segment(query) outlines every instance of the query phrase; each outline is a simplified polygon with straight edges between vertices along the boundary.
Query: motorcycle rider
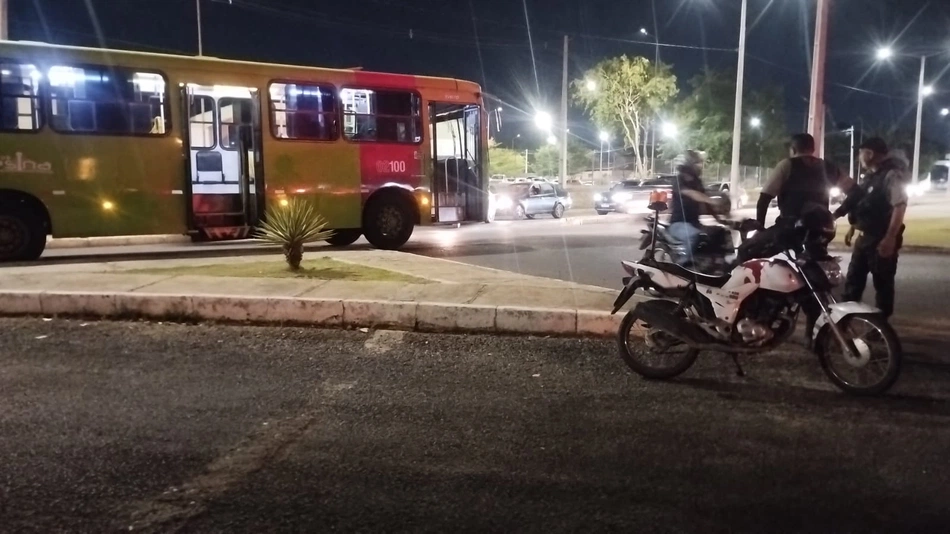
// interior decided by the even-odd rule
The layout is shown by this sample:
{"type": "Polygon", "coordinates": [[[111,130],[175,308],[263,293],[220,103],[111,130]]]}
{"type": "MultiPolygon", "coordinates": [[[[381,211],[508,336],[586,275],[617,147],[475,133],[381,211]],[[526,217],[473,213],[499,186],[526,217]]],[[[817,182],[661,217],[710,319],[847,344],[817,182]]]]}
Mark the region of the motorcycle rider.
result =
{"type": "Polygon", "coordinates": [[[703,169],[704,158],[702,154],[693,150],[687,150],[683,157],[683,161],[677,168],[677,177],[673,183],[670,207],[671,213],[668,231],[671,236],[686,244],[686,254],[674,260],[681,265],[692,262],[699,235],[722,230],[718,228],[706,227],[699,222],[703,204],[715,211],[723,210],[723,204],[729,205],[721,199],[714,199],[707,194],[701,178],[703,169]]]}
{"type": "Polygon", "coordinates": [[[886,144],[881,138],[870,138],[859,146],[859,158],[862,165],[868,172],[859,187],[854,189],[835,212],[836,218],[851,213],[852,230],[845,239],[849,245],[855,228],[862,233],[855,241],[852,257],[847,275],[843,299],[849,301],[861,301],[869,273],[871,274],[876,292],[876,305],[888,319],[893,314],[895,294],[895,280],[898,258],[898,252],[901,247],[904,228],[903,222],[908,200],[905,188],[908,181],[907,164],[904,160],[890,155],[886,144]]]}

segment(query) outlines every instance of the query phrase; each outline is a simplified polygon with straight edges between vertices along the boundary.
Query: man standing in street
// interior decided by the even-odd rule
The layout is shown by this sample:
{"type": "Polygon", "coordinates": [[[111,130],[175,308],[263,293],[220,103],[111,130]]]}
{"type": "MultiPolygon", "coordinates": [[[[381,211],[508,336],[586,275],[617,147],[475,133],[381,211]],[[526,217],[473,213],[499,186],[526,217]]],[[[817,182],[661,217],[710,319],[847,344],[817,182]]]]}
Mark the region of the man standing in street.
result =
{"type": "MultiPolygon", "coordinates": [[[[881,138],[870,138],[859,146],[859,161],[867,173],[859,187],[853,189],[846,200],[835,212],[836,218],[850,213],[850,220],[853,226],[860,234],[854,242],[853,252],[847,275],[843,299],[849,301],[861,301],[867,281],[867,275],[871,273],[876,293],[876,305],[887,318],[893,314],[895,297],[895,280],[898,258],[898,252],[901,247],[905,216],[908,199],[905,189],[907,182],[907,165],[905,161],[889,155],[886,143],[881,138]]],[[[845,242],[851,241],[850,231],[845,242]]]]}

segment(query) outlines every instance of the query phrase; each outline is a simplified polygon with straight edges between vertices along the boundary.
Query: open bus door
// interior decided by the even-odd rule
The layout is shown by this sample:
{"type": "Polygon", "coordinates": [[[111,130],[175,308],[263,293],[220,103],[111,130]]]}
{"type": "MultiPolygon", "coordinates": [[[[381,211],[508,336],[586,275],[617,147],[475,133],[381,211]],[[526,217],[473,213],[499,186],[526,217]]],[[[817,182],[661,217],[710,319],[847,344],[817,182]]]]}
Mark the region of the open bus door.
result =
{"type": "Polygon", "coordinates": [[[433,102],[429,106],[432,170],[433,222],[451,223],[488,221],[488,184],[484,167],[481,128],[481,109],[479,105],[433,102]]]}
{"type": "Polygon", "coordinates": [[[183,142],[187,156],[189,227],[195,240],[247,238],[259,222],[263,213],[264,191],[259,90],[255,88],[185,84],[182,88],[183,122],[188,124],[183,142]]]}

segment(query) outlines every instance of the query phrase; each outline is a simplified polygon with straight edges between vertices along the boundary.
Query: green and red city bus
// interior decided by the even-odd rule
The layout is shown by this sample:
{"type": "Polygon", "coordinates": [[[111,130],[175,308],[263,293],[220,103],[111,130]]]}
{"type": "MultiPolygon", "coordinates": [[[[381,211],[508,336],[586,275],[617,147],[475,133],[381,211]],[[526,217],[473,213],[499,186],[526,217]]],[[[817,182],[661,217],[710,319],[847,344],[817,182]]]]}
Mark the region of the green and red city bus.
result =
{"type": "Polygon", "coordinates": [[[191,235],[195,240],[247,238],[270,209],[280,209],[293,196],[308,198],[335,231],[331,245],[350,245],[363,234],[374,247],[397,250],[408,240],[415,225],[488,221],[487,122],[479,85],[452,79],[332,69],[7,41],[0,43],[0,261],[32,260],[41,256],[48,238],[170,234],[191,235]]]}

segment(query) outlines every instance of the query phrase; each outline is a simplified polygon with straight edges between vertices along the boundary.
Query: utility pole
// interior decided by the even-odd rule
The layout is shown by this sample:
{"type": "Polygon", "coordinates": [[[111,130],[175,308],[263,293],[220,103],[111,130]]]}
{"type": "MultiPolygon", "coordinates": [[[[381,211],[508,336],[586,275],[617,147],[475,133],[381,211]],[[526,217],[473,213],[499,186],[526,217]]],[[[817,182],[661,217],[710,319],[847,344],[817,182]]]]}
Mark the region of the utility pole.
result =
{"type": "Polygon", "coordinates": [[[0,0],[0,40],[9,40],[8,25],[8,0],[0,0]]]}
{"type": "MultiPolygon", "coordinates": [[[[734,192],[739,190],[740,172],[740,157],[742,114],[743,83],[745,58],[746,36],[747,4],[747,0],[742,0],[741,8],[738,59],[734,117],[733,144],[730,181],[730,191],[734,192]]],[[[738,205],[738,195],[734,195],[733,201],[738,205]]]]}
{"type": "Polygon", "coordinates": [[[528,161],[529,153],[528,149],[525,149],[525,174],[526,178],[529,172],[529,165],[528,161]]]}
{"type": "Polygon", "coordinates": [[[818,158],[824,158],[825,111],[824,100],[825,70],[827,51],[829,11],[831,0],[818,0],[817,4],[811,84],[811,90],[809,110],[809,132],[815,139],[818,158]]]}
{"type": "Polygon", "coordinates": [[[855,129],[853,125],[846,131],[850,136],[850,149],[849,172],[849,177],[855,178],[855,129]]]}
{"type": "Polygon", "coordinates": [[[203,54],[202,24],[201,9],[201,0],[195,0],[197,19],[197,27],[198,49],[198,56],[202,56],[203,54]]]}
{"type": "Polygon", "coordinates": [[[922,124],[922,110],[926,94],[925,85],[926,56],[921,56],[921,63],[917,96],[917,110],[914,149],[911,183],[916,184],[919,177],[920,149],[922,124]]]}
{"type": "Polygon", "coordinates": [[[560,123],[561,129],[560,133],[562,141],[561,145],[560,164],[560,184],[562,187],[566,186],[567,176],[567,157],[568,129],[568,55],[569,37],[564,35],[562,86],[561,119],[560,123]]]}

